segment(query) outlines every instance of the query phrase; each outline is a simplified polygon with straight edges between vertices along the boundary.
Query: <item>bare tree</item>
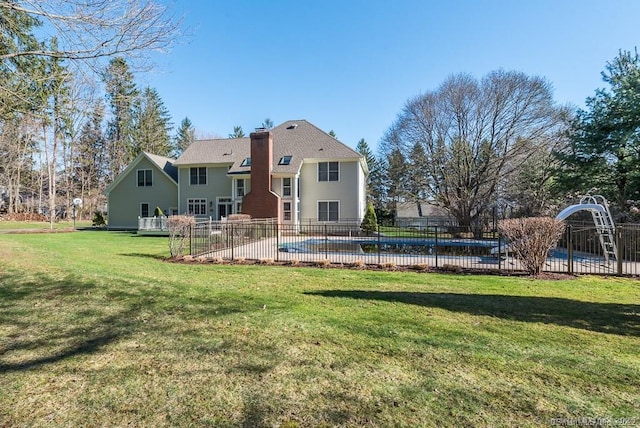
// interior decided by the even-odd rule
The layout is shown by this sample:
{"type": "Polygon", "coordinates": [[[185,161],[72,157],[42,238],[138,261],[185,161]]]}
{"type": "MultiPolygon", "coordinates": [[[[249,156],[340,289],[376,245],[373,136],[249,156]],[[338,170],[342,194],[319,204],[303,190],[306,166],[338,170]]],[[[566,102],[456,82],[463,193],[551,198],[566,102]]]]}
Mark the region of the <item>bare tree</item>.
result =
{"type": "Polygon", "coordinates": [[[45,24],[48,31],[54,32],[59,41],[58,48],[52,49],[45,46],[26,45],[0,53],[0,61],[23,56],[52,57],[73,60],[90,60],[104,57],[123,56],[129,57],[152,50],[164,51],[171,47],[176,39],[181,22],[170,15],[166,7],[151,0],[0,0],[0,10],[4,14],[10,12],[25,15],[45,24]]]}
{"type": "Polygon", "coordinates": [[[422,165],[407,170],[407,174],[421,174],[424,176],[411,180],[425,185],[425,194],[438,202],[456,217],[461,226],[471,227],[478,233],[482,217],[496,201],[505,183],[533,149],[560,135],[559,129],[563,126],[561,110],[554,104],[549,83],[541,78],[528,76],[519,72],[496,71],[490,73],[480,81],[466,74],[451,76],[437,90],[423,94],[409,100],[395,122],[387,132],[383,140],[382,148],[389,154],[398,149],[407,156],[420,145],[426,156],[422,165]]]}

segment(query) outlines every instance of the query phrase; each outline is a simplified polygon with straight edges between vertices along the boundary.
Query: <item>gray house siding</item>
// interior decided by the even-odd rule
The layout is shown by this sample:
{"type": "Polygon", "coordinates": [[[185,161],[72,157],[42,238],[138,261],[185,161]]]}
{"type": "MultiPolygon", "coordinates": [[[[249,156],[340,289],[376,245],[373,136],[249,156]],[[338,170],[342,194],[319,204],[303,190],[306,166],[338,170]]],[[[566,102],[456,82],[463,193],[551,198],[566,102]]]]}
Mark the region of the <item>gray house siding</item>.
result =
{"type": "Polygon", "coordinates": [[[228,165],[211,167],[207,167],[207,180],[206,184],[190,184],[190,167],[198,167],[198,165],[191,165],[188,167],[179,167],[179,174],[180,191],[179,202],[179,214],[188,214],[188,199],[207,199],[207,214],[203,215],[199,215],[196,217],[217,217],[217,198],[221,197],[228,198],[232,198],[232,182],[231,178],[227,176],[228,165]]]}
{"type": "Polygon", "coordinates": [[[339,201],[339,221],[362,218],[361,196],[358,184],[361,180],[360,173],[361,168],[359,161],[355,160],[339,161],[339,181],[318,181],[318,162],[305,162],[302,166],[300,174],[300,215],[303,221],[318,221],[318,201],[339,201]]]}
{"type": "Polygon", "coordinates": [[[150,215],[152,215],[156,207],[160,207],[164,213],[169,214],[171,208],[177,208],[177,185],[151,161],[143,157],[127,173],[110,191],[108,195],[108,229],[138,229],[138,218],[141,214],[141,204],[148,203],[150,215]],[[152,170],[152,186],[138,186],[137,175],[137,170],[152,170]]]}

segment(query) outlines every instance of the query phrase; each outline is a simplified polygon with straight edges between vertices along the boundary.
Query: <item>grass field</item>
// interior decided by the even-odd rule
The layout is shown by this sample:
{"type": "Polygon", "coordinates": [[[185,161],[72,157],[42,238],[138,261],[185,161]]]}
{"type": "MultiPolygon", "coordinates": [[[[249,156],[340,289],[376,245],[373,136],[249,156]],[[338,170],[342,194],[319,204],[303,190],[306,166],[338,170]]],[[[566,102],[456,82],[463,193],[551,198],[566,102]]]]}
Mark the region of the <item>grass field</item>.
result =
{"type": "Polygon", "coordinates": [[[168,255],[168,240],[102,231],[87,231],[71,233],[0,235],[0,426],[435,426],[544,426],[584,418],[606,418],[640,425],[640,282],[632,279],[587,277],[563,281],[546,281],[512,277],[449,275],[306,268],[167,263],[162,259],[168,255]]]}
{"type": "MultiPolygon", "coordinates": [[[[5,231],[32,230],[44,230],[51,229],[51,224],[47,222],[26,221],[22,222],[14,221],[0,221],[0,232],[5,231]]],[[[62,220],[53,223],[53,229],[64,229],[73,228],[74,224],[73,220],[62,220]]],[[[74,225],[78,228],[91,226],[91,221],[88,221],[77,221],[74,225]]]]}

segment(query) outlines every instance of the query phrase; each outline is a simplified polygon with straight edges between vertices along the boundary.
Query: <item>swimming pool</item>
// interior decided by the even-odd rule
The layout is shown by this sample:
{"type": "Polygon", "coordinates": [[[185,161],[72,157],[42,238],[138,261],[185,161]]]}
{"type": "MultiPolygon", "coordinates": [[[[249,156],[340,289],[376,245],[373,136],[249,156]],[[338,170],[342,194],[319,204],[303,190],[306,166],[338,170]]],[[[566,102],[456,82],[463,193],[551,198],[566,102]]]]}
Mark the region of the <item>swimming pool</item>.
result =
{"type": "Polygon", "coordinates": [[[431,255],[435,254],[465,256],[491,256],[491,250],[499,245],[497,239],[480,240],[474,239],[459,239],[445,238],[436,240],[432,238],[419,238],[374,237],[370,238],[311,238],[304,241],[280,244],[278,250],[282,252],[297,253],[339,253],[362,254],[373,254],[377,253],[394,254],[431,255]]]}

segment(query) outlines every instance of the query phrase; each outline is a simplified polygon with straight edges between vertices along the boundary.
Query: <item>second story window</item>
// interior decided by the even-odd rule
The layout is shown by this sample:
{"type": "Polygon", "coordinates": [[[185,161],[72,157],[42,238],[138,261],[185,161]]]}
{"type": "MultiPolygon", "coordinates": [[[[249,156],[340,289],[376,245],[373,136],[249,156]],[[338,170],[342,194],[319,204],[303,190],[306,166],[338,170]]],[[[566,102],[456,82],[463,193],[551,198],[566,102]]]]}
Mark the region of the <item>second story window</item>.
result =
{"type": "Polygon", "coordinates": [[[283,178],[282,181],[282,196],[285,197],[290,197],[291,195],[291,178],[283,178]]]}
{"type": "Polygon", "coordinates": [[[319,162],[318,165],[318,181],[339,181],[339,162],[319,162]]]}
{"type": "Polygon", "coordinates": [[[143,170],[137,170],[137,186],[140,187],[148,187],[152,186],[152,170],[150,169],[147,169],[143,170]]]}
{"type": "Polygon", "coordinates": [[[237,182],[237,186],[236,191],[237,197],[243,197],[245,194],[245,180],[243,179],[238,179],[237,182]]]}
{"type": "Polygon", "coordinates": [[[207,185],[207,171],[206,167],[191,167],[190,170],[190,185],[207,185]]]}

